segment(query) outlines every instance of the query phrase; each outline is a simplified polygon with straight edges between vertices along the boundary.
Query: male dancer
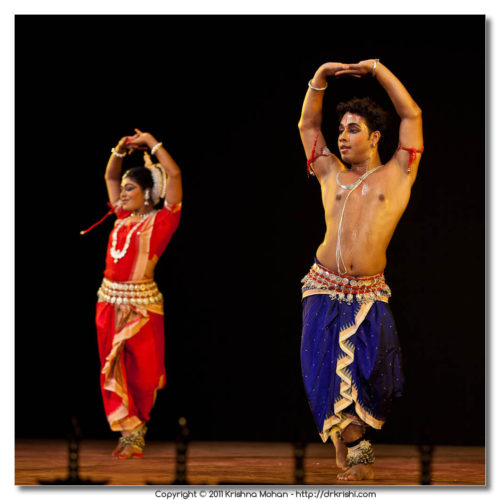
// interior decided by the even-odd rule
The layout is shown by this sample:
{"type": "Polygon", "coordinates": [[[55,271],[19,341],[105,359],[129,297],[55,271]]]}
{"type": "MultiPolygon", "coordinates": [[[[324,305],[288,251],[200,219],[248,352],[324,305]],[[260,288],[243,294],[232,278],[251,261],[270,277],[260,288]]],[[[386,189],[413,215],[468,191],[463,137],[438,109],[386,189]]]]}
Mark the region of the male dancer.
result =
{"type": "Polygon", "coordinates": [[[403,381],[399,343],[388,301],[390,290],[385,282],[383,272],[386,265],[386,250],[396,227],[408,203],[423,148],[422,122],[421,111],[403,85],[385,66],[376,59],[362,61],[357,64],[325,63],[315,72],[304,101],[299,129],[308,160],[308,171],[320,181],[326,224],[325,239],[317,250],[315,263],[303,281],[303,326],[301,352],[303,379],[311,408],[323,442],[330,437],[335,445],[337,465],[343,470],[337,477],[342,480],[372,479],[374,457],[371,444],[363,438],[366,425],[380,430],[385,421],[390,401],[401,393],[403,381]],[[350,75],[354,77],[373,76],[387,92],[401,120],[399,131],[399,147],[387,163],[382,164],[377,148],[384,128],[385,113],[369,98],[351,100],[336,107],[340,118],[338,141],[340,158],[328,151],[321,129],[323,98],[328,76],[350,75]]]}

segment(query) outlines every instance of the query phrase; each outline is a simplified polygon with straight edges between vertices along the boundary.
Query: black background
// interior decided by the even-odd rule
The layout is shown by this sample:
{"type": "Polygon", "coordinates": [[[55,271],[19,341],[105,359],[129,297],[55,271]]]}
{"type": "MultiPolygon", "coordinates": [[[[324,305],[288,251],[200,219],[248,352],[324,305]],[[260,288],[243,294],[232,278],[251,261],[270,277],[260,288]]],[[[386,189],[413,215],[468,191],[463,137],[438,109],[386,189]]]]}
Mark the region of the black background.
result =
{"type": "MultiPolygon", "coordinates": [[[[136,126],[160,139],[182,168],[185,195],[181,224],[157,267],[156,280],[165,297],[167,387],[160,393],[151,417],[150,438],[173,439],[178,416],[186,416],[194,440],[318,440],[302,386],[299,355],[301,328],[300,279],[308,270],[325,231],[318,183],[306,177],[306,162],[297,127],[307,83],[319,65],[327,61],[355,62],[376,56],[400,78],[423,111],[425,150],[411,200],[389,247],[386,277],[394,293],[391,301],[404,354],[405,396],[395,404],[390,421],[371,438],[378,442],[413,443],[426,433],[438,444],[484,444],[485,425],[484,250],[485,16],[16,16],[16,50],[16,437],[65,437],[71,415],[78,418],[85,437],[111,437],[100,400],[98,355],[93,317],[111,219],[82,238],[79,233],[107,212],[103,174],[111,147],[136,126]]],[[[336,152],[336,102],[368,94],[394,114],[381,160],[386,161],[397,146],[397,117],[386,94],[374,79],[332,79],[324,104],[324,132],[331,149],[336,152]]],[[[140,156],[127,158],[127,167],[142,163],[140,156]]]]}

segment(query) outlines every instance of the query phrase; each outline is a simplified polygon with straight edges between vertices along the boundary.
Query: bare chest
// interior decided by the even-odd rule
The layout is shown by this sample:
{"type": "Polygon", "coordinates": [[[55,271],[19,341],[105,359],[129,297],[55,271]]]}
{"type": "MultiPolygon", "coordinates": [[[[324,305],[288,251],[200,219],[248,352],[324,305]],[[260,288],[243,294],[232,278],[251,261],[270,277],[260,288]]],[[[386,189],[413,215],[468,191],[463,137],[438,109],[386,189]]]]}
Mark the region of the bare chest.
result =
{"type": "Polygon", "coordinates": [[[323,203],[325,210],[325,214],[327,218],[339,218],[343,212],[348,214],[360,216],[371,219],[382,213],[386,213],[396,208],[398,201],[398,194],[394,192],[391,185],[383,180],[380,176],[377,178],[370,178],[370,176],[357,185],[355,183],[339,185],[335,179],[324,185],[322,191],[323,203]]]}

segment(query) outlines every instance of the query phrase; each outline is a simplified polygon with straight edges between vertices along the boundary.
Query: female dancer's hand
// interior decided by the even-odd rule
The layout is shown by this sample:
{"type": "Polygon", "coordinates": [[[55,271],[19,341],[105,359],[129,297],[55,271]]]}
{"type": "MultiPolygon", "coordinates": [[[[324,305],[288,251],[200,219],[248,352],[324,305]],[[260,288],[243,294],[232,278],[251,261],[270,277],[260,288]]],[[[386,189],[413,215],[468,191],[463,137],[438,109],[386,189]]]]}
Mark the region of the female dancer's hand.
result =
{"type": "Polygon", "coordinates": [[[134,149],[132,146],[130,141],[131,141],[134,136],[125,136],[120,139],[115,148],[115,149],[118,153],[122,154],[126,152],[130,152],[134,149]]]}
{"type": "Polygon", "coordinates": [[[151,148],[159,142],[150,133],[144,132],[136,128],[135,129],[136,134],[128,138],[128,145],[131,149],[135,150],[139,149],[144,150],[148,148],[151,148]]]}
{"type": "Polygon", "coordinates": [[[360,61],[360,62],[356,64],[348,64],[344,65],[345,67],[336,73],[335,76],[349,75],[359,78],[366,75],[371,75],[375,59],[371,59],[369,60],[360,61]]]}

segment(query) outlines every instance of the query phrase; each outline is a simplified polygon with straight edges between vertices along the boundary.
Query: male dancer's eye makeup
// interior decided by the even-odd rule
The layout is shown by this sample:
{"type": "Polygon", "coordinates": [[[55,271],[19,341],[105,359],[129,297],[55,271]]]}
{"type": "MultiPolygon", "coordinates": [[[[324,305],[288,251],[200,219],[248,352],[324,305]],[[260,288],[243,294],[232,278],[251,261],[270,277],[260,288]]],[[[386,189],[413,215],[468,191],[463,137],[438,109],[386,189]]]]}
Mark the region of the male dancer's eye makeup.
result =
{"type": "MultiPolygon", "coordinates": [[[[347,130],[350,133],[355,133],[360,132],[361,129],[358,127],[348,127],[347,130]]],[[[339,128],[339,132],[338,130],[339,135],[343,133],[345,129],[343,128],[339,128]]]]}

